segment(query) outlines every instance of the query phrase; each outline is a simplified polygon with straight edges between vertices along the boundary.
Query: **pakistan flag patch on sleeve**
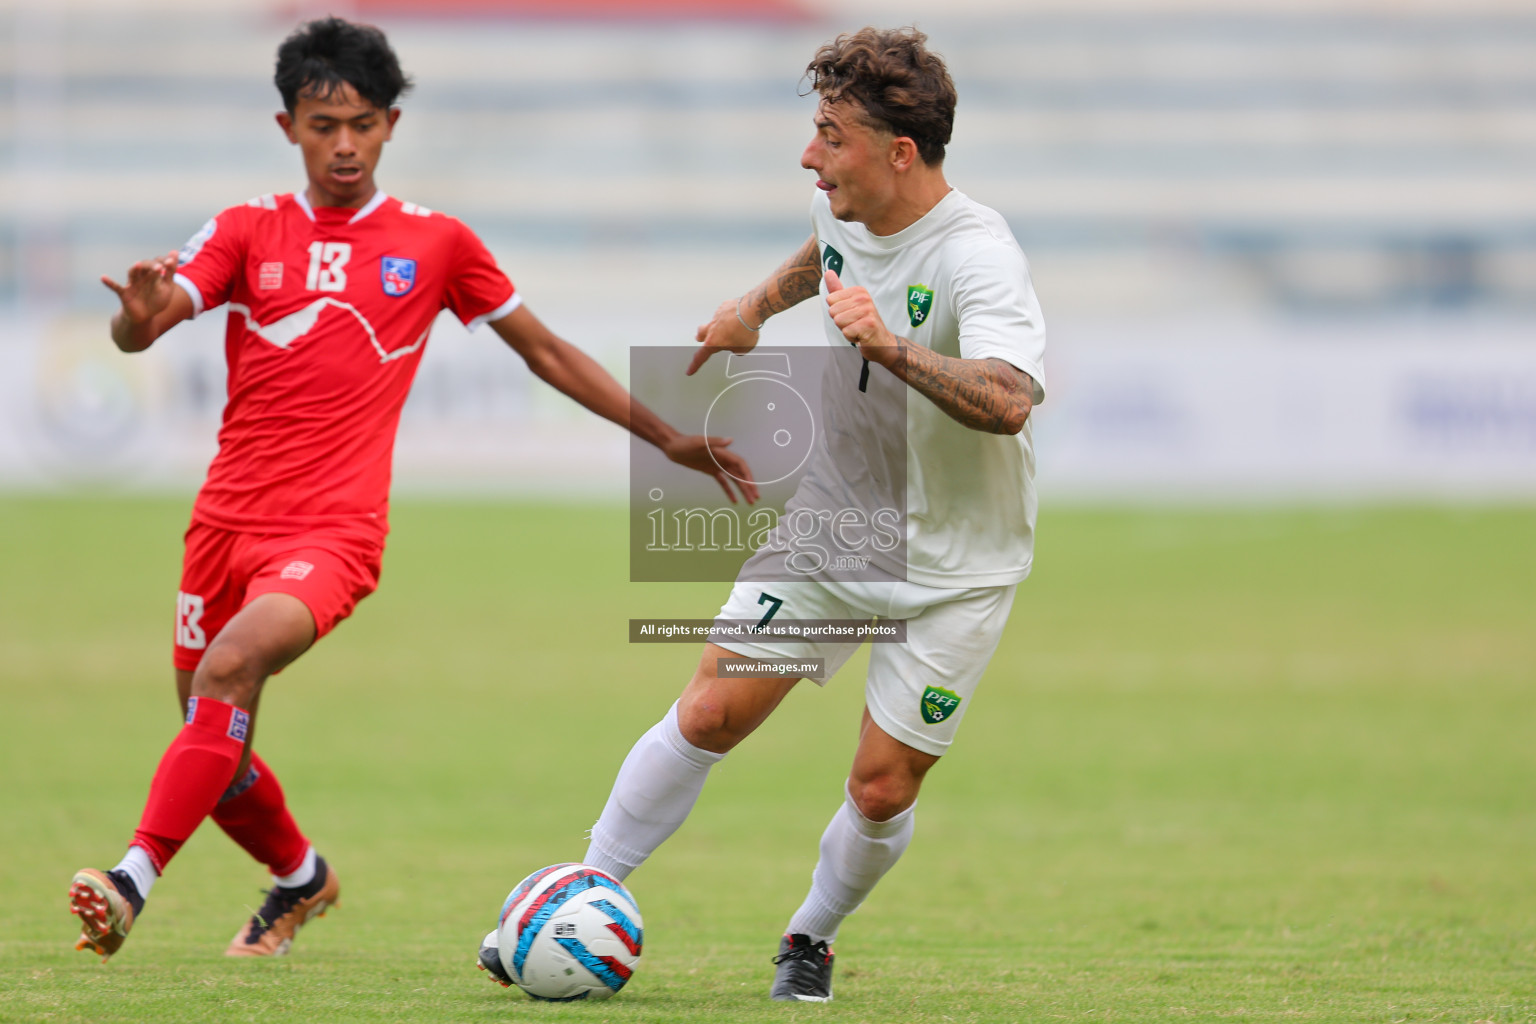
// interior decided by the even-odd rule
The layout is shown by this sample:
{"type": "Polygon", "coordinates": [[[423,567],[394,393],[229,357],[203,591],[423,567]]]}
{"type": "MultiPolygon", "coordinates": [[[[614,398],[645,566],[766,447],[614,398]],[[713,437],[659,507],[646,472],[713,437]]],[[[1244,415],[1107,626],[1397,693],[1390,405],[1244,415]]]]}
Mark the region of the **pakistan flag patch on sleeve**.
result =
{"type": "Polygon", "coordinates": [[[824,269],[832,272],[841,275],[844,264],[843,256],[828,243],[824,248],[822,259],[824,269]]]}
{"type": "Polygon", "coordinates": [[[907,296],[910,325],[915,328],[922,325],[931,313],[934,297],[933,291],[922,284],[909,285],[907,296]]]}
{"type": "Polygon", "coordinates": [[[938,687],[928,687],[924,692],[921,699],[921,712],[923,720],[929,724],[940,724],[955,712],[962,699],[954,692],[938,687]]]}

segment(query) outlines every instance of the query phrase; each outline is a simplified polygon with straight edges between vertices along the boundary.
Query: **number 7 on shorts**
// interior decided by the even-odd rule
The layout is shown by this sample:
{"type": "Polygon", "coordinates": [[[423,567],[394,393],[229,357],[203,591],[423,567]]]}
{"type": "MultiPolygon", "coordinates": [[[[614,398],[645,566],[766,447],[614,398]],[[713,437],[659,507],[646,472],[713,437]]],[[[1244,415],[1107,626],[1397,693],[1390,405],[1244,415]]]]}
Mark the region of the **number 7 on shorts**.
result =
{"type": "Polygon", "coordinates": [[[761,605],[766,603],[771,605],[769,610],[754,627],[754,631],[763,630],[779,610],[783,603],[783,599],[777,598],[762,591],[757,603],[761,605]]]}

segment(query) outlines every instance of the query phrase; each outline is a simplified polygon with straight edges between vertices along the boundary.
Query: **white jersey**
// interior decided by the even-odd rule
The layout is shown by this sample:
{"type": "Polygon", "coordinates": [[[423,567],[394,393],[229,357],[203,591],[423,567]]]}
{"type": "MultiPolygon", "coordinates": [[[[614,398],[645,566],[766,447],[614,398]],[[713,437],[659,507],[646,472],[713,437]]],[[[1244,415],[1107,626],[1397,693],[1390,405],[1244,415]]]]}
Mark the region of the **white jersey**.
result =
{"type": "MultiPolygon", "coordinates": [[[[863,393],[858,389],[862,359],[832,359],[822,393],[826,431],[791,505],[874,512],[891,505],[902,459],[905,463],[906,565],[872,556],[878,566],[923,586],[946,588],[1004,586],[1025,580],[1031,568],[1037,508],[1031,422],[1017,436],[991,434],[964,427],[888,371],[871,365],[863,393]],[[904,446],[899,418],[905,412],[904,446]]],[[[861,224],[835,220],[825,194],[818,189],[810,212],[824,268],[834,269],[845,286],[866,287],[891,333],[950,357],[1003,360],[1030,375],[1036,383],[1035,403],[1044,400],[1044,327],[1024,255],[1002,216],[953,190],[920,220],[892,236],[876,236],[861,224]]],[[[829,344],[847,350],[850,345],[827,313],[822,282],[823,320],[829,344]]]]}

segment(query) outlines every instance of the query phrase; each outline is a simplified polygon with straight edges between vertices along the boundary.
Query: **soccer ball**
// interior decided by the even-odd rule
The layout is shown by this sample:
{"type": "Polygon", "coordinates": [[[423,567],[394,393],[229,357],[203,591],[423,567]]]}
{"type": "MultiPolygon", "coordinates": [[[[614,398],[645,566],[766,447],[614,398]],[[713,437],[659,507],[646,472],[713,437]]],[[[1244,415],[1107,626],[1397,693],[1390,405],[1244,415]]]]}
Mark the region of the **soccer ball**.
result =
{"type": "Polygon", "coordinates": [[[541,868],[520,882],[508,896],[502,908],[497,929],[498,959],[511,981],[535,999],[564,1001],[609,998],[625,985],[639,965],[643,939],[641,915],[633,897],[619,881],[603,871],[587,865],[568,863],[541,868]]]}

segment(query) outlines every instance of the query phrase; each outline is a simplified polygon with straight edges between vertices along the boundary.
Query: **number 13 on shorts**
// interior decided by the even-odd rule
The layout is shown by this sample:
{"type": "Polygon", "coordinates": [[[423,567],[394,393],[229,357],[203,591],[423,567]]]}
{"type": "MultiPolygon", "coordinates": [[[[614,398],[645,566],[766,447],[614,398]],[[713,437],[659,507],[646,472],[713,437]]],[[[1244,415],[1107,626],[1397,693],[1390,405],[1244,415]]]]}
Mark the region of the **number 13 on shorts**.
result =
{"type": "Polygon", "coordinates": [[[198,650],[206,648],[207,638],[200,622],[204,614],[204,599],[199,595],[177,592],[176,645],[187,649],[198,650]]]}

